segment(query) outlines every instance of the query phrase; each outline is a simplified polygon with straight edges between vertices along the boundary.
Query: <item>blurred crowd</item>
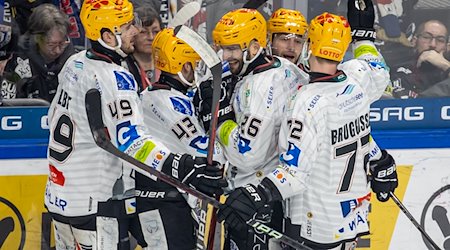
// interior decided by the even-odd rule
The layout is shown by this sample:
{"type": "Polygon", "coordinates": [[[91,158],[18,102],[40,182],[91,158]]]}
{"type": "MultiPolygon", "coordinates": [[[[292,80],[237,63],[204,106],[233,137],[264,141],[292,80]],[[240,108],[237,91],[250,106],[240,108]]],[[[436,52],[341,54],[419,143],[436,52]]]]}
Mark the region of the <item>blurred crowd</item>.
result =
{"type": "MultiPolygon", "coordinates": [[[[57,75],[68,58],[75,53],[90,46],[79,19],[80,0],[57,1],[43,0],[34,1],[20,0],[4,0],[3,19],[0,25],[0,45],[1,99],[24,98],[38,98],[51,102],[58,86],[57,75]]],[[[421,0],[376,0],[377,45],[391,70],[391,84],[386,91],[385,98],[409,98],[450,96],[450,48],[448,28],[450,6],[433,9],[418,9],[421,0]]],[[[151,54],[151,44],[154,37],[165,24],[161,19],[161,1],[149,0],[135,0],[134,5],[142,26],[135,42],[136,50],[127,62],[129,68],[142,76],[138,81],[143,88],[158,79],[158,72],[154,70],[151,54]]],[[[308,5],[308,13],[303,13],[309,18],[325,11],[329,11],[345,15],[347,1],[327,0],[309,0],[308,5]]],[[[235,5],[242,4],[240,0],[228,1],[204,1],[217,11],[204,16],[206,27],[211,26],[216,16],[220,16],[235,5]]],[[[271,11],[267,6],[262,13],[271,11]]],[[[190,1],[177,1],[179,5],[190,1]]],[[[278,2],[274,0],[268,3],[278,2]]]]}

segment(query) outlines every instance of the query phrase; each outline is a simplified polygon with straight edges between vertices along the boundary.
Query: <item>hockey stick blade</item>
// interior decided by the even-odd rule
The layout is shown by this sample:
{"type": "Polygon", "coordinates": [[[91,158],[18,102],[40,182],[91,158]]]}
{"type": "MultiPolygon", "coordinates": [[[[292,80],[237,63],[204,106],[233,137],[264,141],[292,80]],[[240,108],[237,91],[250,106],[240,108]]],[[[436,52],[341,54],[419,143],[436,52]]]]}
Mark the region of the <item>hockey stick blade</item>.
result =
{"type": "Polygon", "coordinates": [[[253,9],[257,9],[264,4],[267,0],[248,0],[243,6],[242,8],[253,9]]]}
{"type": "Polygon", "coordinates": [[[428,241],[432,246],[435,250],[442,250],[439,247],[426,232],[424,229],[417,221],[409,211],[404,205],[393,192],[390,192],[390,195],[395,204],[400,208],[405,215],[413,224],[428,241]]]}
{"type": "MultiPolygon", "coordinates": [[[[94,88],[88,91],[85,97],[86,111],[90,128],[95,142],[99,147],[125,161],[135,166],[139,172],[144,172],[148,177],[148,174],[155,176],[164,182],[176,188],[180,189],[209,203],[217,209],[222,204],[210,196],[191,188],[185,184],[174,178],[161,172],[156,170],[117,149],[111,142],[102,118],[101,99],[100,92],[94,88]]],[[[263,232],[294,248],[302,250],[311,250],[311,248],[305,246],[299,242],[280,233],[254,220],[251,220],[246,223],[258,230],[263,232]]]]}
{"type": "Polygon", "coordinates": [[[199,2],[194,1],[186,4],[176,13],[174,18],[169,22],[168,27],[174,27],[185,24],[187,22],[199,12],[201,8],[201,6],[199,2]]]}
{"type": "Polygon", "coordinates": [[[101,148],[131,164],[139,169],[135,169],[147,176],[152,175],[165,182],[194,196],[206,201],[216,207],[217,207],[221,204],[213,198],[197,190],[193,189],[180,181],[141,162],[116,148],[111,142],[102,118],[101,99],[100,92],[94,88],[88,91],[85,96],[86,110],[89,124],[95,143],[101,148]]]}

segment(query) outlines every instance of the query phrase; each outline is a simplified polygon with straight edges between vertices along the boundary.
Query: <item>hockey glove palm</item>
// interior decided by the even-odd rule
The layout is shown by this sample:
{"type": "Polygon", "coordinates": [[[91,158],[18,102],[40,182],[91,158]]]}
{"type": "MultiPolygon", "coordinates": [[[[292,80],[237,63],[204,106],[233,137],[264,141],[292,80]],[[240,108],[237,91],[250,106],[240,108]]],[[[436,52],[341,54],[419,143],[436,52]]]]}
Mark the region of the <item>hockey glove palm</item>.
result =
{"type": "Polygon", "coordinates": [[[390,192],[394,192],[398,185],[398,182],[396,169],[396,165],[393,157],[384,150],[382,150],[382,156],[379,160],[370,162],[370,170],[372,178],[371,181],[371,185],[373,192],[375,192],[378,200],[382,202],[386,202],[390,196],[390,192]]]}
{"type": "MultiPolygon", "coordinates": [[[[201,83],[194,97],[194,104],[196,107],[200,121],[203,125],[206,132],[210,129],[210,123],[212,115],[211,113],[212,107],[212,97],[213,95],[212,80],[208,80],[201,83]]],[[[221,86],[221,96],[219,102],[218,121],[218,125],[219,125],[226,120],[235,120],[234,112],[230,101],[234,80],[232,75],[230,75],[225,78],[223,78],[221,86]]]]}
{"type": "Polygon", "coordinates": [[[188,154],[170,154],[170,155],[163,164],[162,172],[170,175],[184,183],[208,195],[221,195],[223,192],[222,188],[227,187],[227,181],[222,178],[222,171],[220,168],[220,163],[214,161],[212,166],[208,165],[206,157],[195,157],[188,154]]]}
{"type": "Polygon", "coordinates": [[[374,27],[374,23],[375,17],[374,8],[373,4],[371,0],[348,0],[348,7],[347,18],[351,27],[353,40],[357,41],[364,40],[369,40],[373,42],[375,39],[376,35],[374,27]]]}

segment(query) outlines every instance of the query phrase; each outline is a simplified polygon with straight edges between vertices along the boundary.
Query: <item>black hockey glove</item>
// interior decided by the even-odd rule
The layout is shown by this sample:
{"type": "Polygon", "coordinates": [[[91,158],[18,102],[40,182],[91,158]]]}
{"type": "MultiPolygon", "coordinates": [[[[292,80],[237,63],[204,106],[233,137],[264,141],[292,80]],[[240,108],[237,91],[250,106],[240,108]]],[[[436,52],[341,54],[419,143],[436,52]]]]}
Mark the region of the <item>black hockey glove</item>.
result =
{"type": "Polygon", "coordinates": [[[394,192],[398,185],[398,182],[395,162],[392,156],[388,154],[386,150],[382,150],[382,156],[380,160],[374,161],[370,161],[371,183],[372,190],[376,193],[377,199],[382,202],[386,202],[390,196],[390,192],[394,192]]]}
{"type": "MultiPolygon", "coordinates": [[[[211,115],[212,103],[213,90],[212,85],[212,80],[208,80],[201,83],[194,97],[193,101],[195,106],[198,113],[198,116],[206,132],[208,132],[210,128],[211,115]]],[[[234,82],[234,76],[230,75],[225,78],[223,78],[221,86],[221,97],[219,102],[218,121],[218,126],[223,122],[227,120],[235,120],[235,115],[231,103],[230,104],[231,95],[234,82]]]]}
{"type": "Polygon", "coordinates": [[[279,192],[271,181],[265,178],[262,183],[256,187],[252,184],[248,184],[243,187],[235,189],[227,198],[226,202],[220,208],[218,212],[218,220],[219,222],[223,221],[229,227],[245,236],[247,235],[248,227],[246,223],[249,219],[254,219],[263,223],[269,223],[271,219],[272,210],[269,204],[272,201],[277,200],[281,200],[281,196],[279,192]]]}
{"type": "Polygon", "coordinates": [[[214,161],[212,166],[208,165],[206,157],[197,157],[186,154],[173,154],[171,153],[164,163],[162,169],[163,172],[200,191],[211,196],[214,194],[219,195],[224,194],[222,189],[228,185],[226,180],[222,176],[222,171],[220,168],[220,163],[214,161]]]}
{"type": "Polygon", "coordinates": [[[353,40],[357,41],[364,40],[369,40],[373,42],[376,37],[374,26],[375,15],[372,0],[348,0],[348,7],[347,18],[351,27],[353,40]]]}

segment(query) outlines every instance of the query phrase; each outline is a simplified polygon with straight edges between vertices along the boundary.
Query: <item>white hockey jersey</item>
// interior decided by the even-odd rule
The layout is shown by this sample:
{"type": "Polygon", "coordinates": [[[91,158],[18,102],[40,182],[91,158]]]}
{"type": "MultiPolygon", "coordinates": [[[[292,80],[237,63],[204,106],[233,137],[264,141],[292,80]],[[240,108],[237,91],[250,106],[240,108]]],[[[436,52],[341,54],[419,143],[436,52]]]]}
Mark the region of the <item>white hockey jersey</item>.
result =
{"type": "MultiPolygon", "coordinates": [[[[50,172],[46,188],[45,203],[50,212],[56,213],[65,216],[81,216],[97,213],[97,202],[108,200],[114,196],[119,197],[128,190],[128,195],[134,196],[134,181],[130,176],[130,165],[124,163],[118,158],[100,148],[95,144],[89,126],[85,109],[85,93],[92,88],[98,89],[101,94],[101,102],[104,123],[108,130],[112,142],[118,149],[159,170],[170,152],[163,144],[151,138],[144,124],[142,110],[138,94],[136,81],[130,73],[122,67],[115,64],[93,58],[93,53],[82,51],[69,58],[58,76],[59,84],[56,95],[49,109],[49,124],[50,134],[48,156],[50,172]],[[120,177],[124,180],[117,182],[113,193],[113,186],[120,177]]],[[[126,210],[131,213],[135,210],[135,204],[129,203],[126,210]]]]}
{"type": "MultiPolygon", "coordinates": [[[[152,136],[165,144],[171,152],[183,153],[187,153],[194,156],[199,156],[206,157],[207,153],[207,148],[209,141],[209,137],[199,123],[195,113],[194,105],[189,97],[174,88],[169,89],[147,90],[142,91],[142,102],[144,114],[144,120],[145,124],[149,124],[148,128],[152,136]]],[[[215,140],[214,154],[213,159],[221,163],[225,162],[222,149],[219,143],[215,140]]]]}
{"type": "Polygon", "coordinates": [[[369,230],[367,218],[369,210],[370,189],[367,177],[368,170],[370,133],[369,112],[371,103],[379,99],[389,81],[389,74],[379,57],[372,56],[373,60],[366,61],[353,59],[340,65],[337,75],[316,77],[311,84],[302,86],[288,105],[287,114],[282,124],[280,134],[281,160],[283,165],[275,169],[268,177],[278,188],[284,200],[287,200],[287,215],[291,220],[292,224],[301,225],[301,236],[308,241],[325,245],[353,239],[360,235],[367,234],[369,230]]]}
{"type": "Polygon", "coordinates": [[[223,147],[226,159],[230,162],[230,164],[237,167],[237,172],[234,181],[235,188],[250,183],[257,185],[263,177],[273,169],[273,166],[278,164],[278,135],[281,123],[282,111],[287,100],[297,89],[300,85],[308,82],[308,75],[302,71],[294,64],[283,58],[275,57],[272,62],[259,66],[237,83],[231,100],[236,117],[236,123],[232,122],[225,122],[219,128],[218,133],[219,139],[223,147]]]}

